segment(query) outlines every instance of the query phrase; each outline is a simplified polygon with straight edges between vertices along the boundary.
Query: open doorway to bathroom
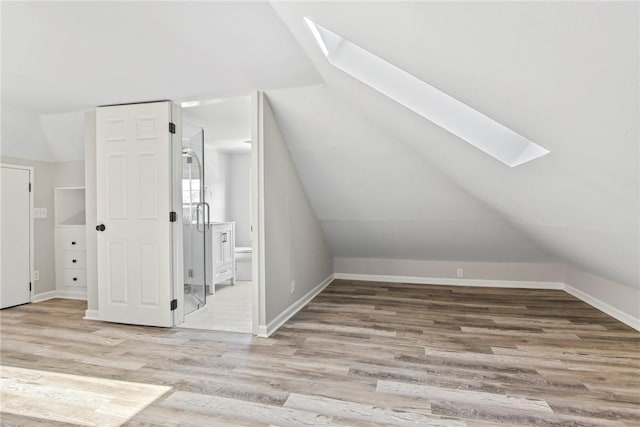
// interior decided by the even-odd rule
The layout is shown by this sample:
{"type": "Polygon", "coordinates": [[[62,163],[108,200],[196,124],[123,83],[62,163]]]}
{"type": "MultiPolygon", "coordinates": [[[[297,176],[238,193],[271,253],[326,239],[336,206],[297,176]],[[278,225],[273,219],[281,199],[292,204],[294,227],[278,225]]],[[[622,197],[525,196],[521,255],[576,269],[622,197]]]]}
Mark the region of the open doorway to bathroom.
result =
{"type": "Polygon", "coordinates": [[[182,185],[183,231],[184,321],[180,327],[251,333],[254,325],[253,313],[254,289],[255,283],[252,276],[253,258],[251,232],[252,101],[248,96],[182,103],[182,185]]]}

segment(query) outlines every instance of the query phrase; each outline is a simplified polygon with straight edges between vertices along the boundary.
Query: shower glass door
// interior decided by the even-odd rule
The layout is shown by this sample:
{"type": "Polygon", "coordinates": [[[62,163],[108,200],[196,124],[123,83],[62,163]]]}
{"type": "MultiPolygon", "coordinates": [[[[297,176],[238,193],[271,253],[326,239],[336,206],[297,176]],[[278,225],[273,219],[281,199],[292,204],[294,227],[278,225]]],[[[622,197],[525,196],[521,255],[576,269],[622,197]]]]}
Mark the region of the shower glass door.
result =
{"type": "Polygon", "coordinates": [[[183,121],[182,170],[183,247],[184,278],[184,314],[192,313],[206,304],[207,264],[208,260],[206,244],[209,232],[209,205],[205,203],[204,174],[204,129],[183,121]]]}

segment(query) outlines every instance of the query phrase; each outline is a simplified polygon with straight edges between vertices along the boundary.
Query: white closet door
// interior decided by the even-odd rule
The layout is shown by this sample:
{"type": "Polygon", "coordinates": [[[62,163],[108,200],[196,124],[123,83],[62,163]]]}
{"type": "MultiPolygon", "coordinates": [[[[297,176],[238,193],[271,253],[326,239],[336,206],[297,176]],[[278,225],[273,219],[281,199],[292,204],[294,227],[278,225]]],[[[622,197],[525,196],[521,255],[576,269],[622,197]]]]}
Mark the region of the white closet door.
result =
{"type": "Polygon", "coordinates": [[[173,317],[170,305],[172,300],[171,273],[171,224],[168,219],[171,208],[171,140],[169,130],[171,118],[171,104],[166,102],[97,107],[96,171],[97,175],[97,212],[98,226],[104,225],[104,231],[96,230],[97,236],[99,307],[99,315],[102,320],[133,324],[160,326],[173,326],[173,317]]]}
{"type": "Polygon", "coordinates": [[[0,309],[30,302],[30,196],[29,192],[30,170],[12,168],[3,166],[1,170],[0,182],[1,187],[0,230],[1,240],[0,255],[1,260],[0,271],[0,309]]]}

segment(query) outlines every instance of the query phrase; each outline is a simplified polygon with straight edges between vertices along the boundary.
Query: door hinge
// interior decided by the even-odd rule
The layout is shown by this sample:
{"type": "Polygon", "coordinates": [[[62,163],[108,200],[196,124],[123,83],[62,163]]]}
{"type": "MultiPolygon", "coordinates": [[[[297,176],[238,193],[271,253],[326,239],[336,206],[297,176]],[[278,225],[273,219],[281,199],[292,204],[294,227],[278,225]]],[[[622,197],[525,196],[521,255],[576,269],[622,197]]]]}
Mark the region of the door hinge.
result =
{"type": "Polygon", "coordinates": [[[29,183],[29,192],[33,191],[32,190],[32,185],[30,181],[29,183]]]}
{"type": "Polygon", "coordinates": [[[176,132],[176,127],[175,123],[171,122],[169,122],[169,131],[171,134],[175,134],[176,132]]]}
{"type": "Polygon", "coordinates": [[[178,304],[176,299],[172,299],[170,305],[170,310],[173,311],[177,309],[178,304]]]}
{"type": "Polygon", "coordinates": [[[32,289],[32,282],[29,282],[29,290],[31,293],[32,289]]]}
{"type": "Polygon", "coordinates": [[[175,211],[171,211],[169,215],[169,218],[170,222],[176,222],[177,220],[177,213],[175,211]]]}

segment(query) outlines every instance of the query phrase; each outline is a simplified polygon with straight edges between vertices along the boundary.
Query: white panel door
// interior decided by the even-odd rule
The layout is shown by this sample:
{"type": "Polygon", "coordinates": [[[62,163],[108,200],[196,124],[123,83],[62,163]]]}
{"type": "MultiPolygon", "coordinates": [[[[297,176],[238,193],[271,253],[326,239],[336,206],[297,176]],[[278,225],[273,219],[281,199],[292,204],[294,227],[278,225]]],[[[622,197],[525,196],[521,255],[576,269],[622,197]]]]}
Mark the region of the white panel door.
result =
{"type": "Polygon", "coordinates": [[[29,184],[30,180],[30,170],[20,169],[2,166],[1,170],[0,183],[1,188],[0,227],[1,244],[0,251],[1,264],[0,269],[0,309],[30,302],[30,227],[31,221],[29,184]]]}
{"type": "Polygon", "coordinates": [[[133,324],[160,326],[173,326],[173,317],[170,305],[172,298],[171,263],[171,224],[168,219],[171,208],[171,140],[169,129],[171,118],[171,104],[166,102],[97,107],[96,173],[97,177],[97,213],[98,227],[105,226],[103,231],[96,229],[97,236],[99,307],[99,315],[102,320],[133,324]]]}

